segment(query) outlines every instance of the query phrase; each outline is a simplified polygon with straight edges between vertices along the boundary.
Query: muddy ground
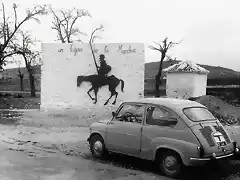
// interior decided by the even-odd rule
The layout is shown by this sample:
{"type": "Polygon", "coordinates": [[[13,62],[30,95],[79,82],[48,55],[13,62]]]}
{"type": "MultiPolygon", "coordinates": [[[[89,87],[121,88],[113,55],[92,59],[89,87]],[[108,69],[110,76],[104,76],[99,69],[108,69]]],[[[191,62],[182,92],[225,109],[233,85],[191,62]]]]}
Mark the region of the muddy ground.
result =
{"type": "Polygon", "coordinates": [[[87,136],[87,128],[72,128],[67,130],[63,130],[58,128],[49,129],[18,126],[13,126],[9,125],[0,125],[0,135],[1,139],[0,146],[0,179],[27,180],[33,180],[37,179],[48,180],[80,180],[78,179],[87,180],[111,180],[116,179],[121,180],[144,179],[148,180],[157,179],[167,179],[151,172],[142,172],[136,168],[130,167],[131,161],[125,165],[124,164],[124,160],[120,163],[117,156],[115,156],[115,160],[110,158],[102,161],[93,159],[85,145],[84,141],[87,136]]]}
{"type": "MultiPolygon", "coordinates": [[[[102,160],[93,159],[89,151],[85,146],[85,141],[88,136],[88,128],[84,127],[67,126],[63,122],[64,117],[43,115],[38,111],[0,111],[0,180],[8,179],[31,180],[39,179],[46,180],[109,180],[164,180],[169,178],[164,177],[161,173],[156,170],[151,162],[129,157],[114,154],[102,160]],[[55,124],[47,126],[50,121],[55,124]],[[41,121],[42,123],[37,126],[37,122],[41,121]],[[60,120],[61,124],[57,124],[60,120]],[[64,128],[60,125],[65,126],[64,128]]],[[[228,161],[221,161],[213,166],[200,167],[196,168],[188,168],[181,180],[187,180],[193,179],[200,180],[217,180],[222,179],[235,180],[240,179],[240,161],[230,160],[228,161]]],[[[239,127],[233,127],[229,126],[228,129],[233,138],[240,141],[239,127]]]]}

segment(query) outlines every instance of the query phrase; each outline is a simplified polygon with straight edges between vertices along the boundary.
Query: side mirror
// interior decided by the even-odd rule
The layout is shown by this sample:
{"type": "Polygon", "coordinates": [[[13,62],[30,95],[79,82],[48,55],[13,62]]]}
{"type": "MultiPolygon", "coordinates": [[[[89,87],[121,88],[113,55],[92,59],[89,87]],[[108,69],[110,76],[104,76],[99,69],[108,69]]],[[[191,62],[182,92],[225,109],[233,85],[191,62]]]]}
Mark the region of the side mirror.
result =
{"type": "Polygon", "coordinates": [[[117,112],[112,112],[112,116],[115,117],[116,113],[117,112]]]}

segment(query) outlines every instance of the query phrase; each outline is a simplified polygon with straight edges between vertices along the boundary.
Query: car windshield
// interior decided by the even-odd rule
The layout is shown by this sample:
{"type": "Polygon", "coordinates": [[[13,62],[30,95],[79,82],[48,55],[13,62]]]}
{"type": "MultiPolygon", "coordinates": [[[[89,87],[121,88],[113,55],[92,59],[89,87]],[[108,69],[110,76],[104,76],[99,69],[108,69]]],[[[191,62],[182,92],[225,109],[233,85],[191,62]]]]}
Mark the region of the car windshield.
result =
{"type": "Polygon", "coordinates": [[[216,119],[211,112],[206,109],[207,108],[197,107],[190,107],[192,108],[187,108],[183,109],[184,114],[192,121],[195,122],[203,121],[212,120],[216,120],[216,119]]]}

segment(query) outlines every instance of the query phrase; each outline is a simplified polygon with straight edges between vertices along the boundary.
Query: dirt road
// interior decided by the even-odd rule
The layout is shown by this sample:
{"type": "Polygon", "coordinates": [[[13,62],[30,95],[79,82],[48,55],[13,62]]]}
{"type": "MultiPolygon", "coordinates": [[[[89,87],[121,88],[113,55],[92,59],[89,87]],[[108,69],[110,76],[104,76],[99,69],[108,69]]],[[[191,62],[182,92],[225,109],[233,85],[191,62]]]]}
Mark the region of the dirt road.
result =
{"type": "Polygon", "coordinates": [[[0,180],[35,180],[39,179],[44,180],[81,180],[119,179],[155,179],[150,175],[145,174],[137,172],[136,173],[126,169],[115,167],[111,165],[103,164],[99,163],[79,157],[67,156],[63,154],[59,153],[33,152],[11,150],[7,150],[1,146],[0,151],[0,180]]]}
{"type": "MultiPolygon", "coordinates": [[[[13,113],[5,112],[4,116],[1,116],[0,135],[0,180],[33,180],[37,179],[42,180],[126,180],[165,180],[170,179],[163,176],[154,168],[152,163],[150,162],[124,156],[116,155],[112,155],[101,161],[93,159],[86,147],[84,142],[88,136],[88,128],[84,127],[66,126],[61,119],[66,119],[66,117],[59,116],[54,118],[46,116],[42,116],[40,113],[30,111],[27,116],[23,116],[24,120],[31,124],[23,123],[26,125],[17,125],[18,114],[13,117],[13,113]],[[57,127],[45,125],[49,122],[56,124],[60,122],[63,124],[57,127]],[[36,126],[38,121],[43,124],[36,126]],[[35,114],[34,118],[31,114],[35,114]]],[[[240,180],[240,161],[221,161],[218,165],[199,168],[188,168],[181,180],[217,180],[221,179],[232,180],[240,180]]],[[[240,144],[240,135],[239,127],[229,127],[229,132],[240,144]]]]}
{"type": "MultiPolygon", "coordinates": [[[[38,180],[107,180],[165,180],[169,179],[156,172],[151,163],[137,159],[123,156],[115,155],[110,156],[106,159],[101,161],[93,159],[89,152],[84,145],[84,141],[87,136],[87,128],[80,128],[62,129],[56,128],[49,129],[19,126],[0,125],[0,135],[1,139],[0,144],[0,180],[38,180]]],[[[190,179],[225,179],[235,180],[238,178],[239,164],[234,161],[226,162],[221,162],[217,167],[190,169],[185,173],[188,173],[181,180],[190,179]]]]}
{"type": "Polygon", "coordinates": [[[98,162],[92,158],[89,152],[86,148],[83,140],[87,137],[86,129],[71,129],[71,131],[62,131],[59,129],[47,129],[20,127],[1,125],[0,128],[1,135],[0,150],[0,180],[17,180],[33,180],[37,179],[46,180],[93,180],[133,180],[144,179],[148,180],[159,179],[168,179],[152,173],[147,173],[116,166],[108,162],[98,162]]]}

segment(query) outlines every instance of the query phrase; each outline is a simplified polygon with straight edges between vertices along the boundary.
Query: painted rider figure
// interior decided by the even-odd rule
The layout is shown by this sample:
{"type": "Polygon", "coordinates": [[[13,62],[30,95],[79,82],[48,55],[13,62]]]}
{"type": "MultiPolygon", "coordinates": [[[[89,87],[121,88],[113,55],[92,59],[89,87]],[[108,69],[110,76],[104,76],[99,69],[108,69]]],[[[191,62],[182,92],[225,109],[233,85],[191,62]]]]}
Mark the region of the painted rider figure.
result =
{"type": "Polygon", "coordinates": [[[106,63],[105,56],[102,54],[101,53],[99,60],[100,58],[100,68],[98,65],[98,71],[100,76],[108,76],[108,74],[111,70],[111,66],[106,63]]]}

